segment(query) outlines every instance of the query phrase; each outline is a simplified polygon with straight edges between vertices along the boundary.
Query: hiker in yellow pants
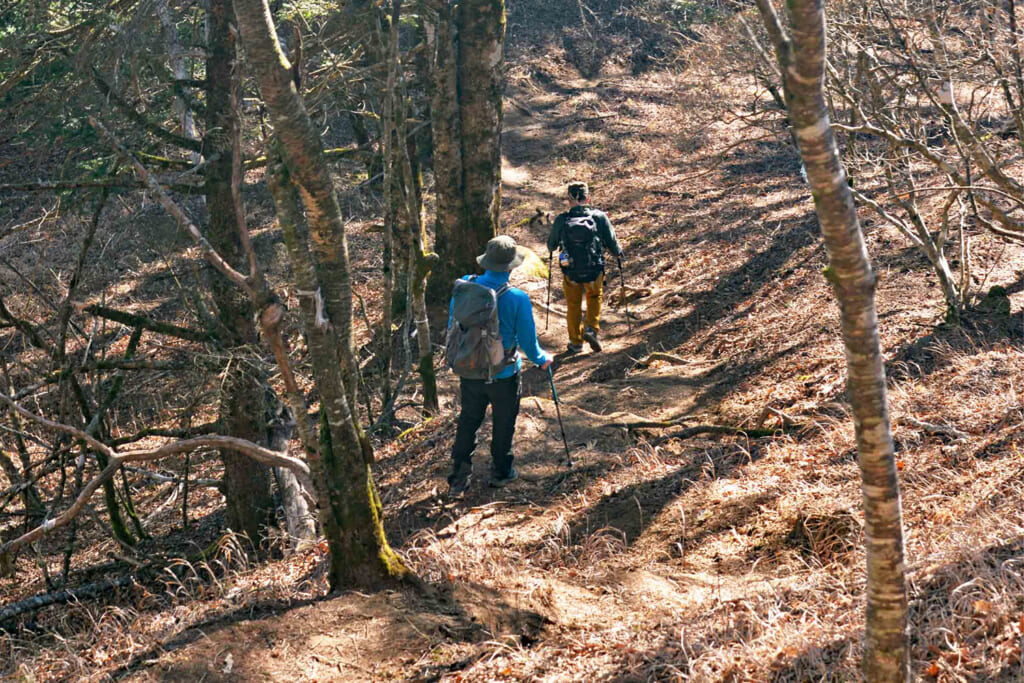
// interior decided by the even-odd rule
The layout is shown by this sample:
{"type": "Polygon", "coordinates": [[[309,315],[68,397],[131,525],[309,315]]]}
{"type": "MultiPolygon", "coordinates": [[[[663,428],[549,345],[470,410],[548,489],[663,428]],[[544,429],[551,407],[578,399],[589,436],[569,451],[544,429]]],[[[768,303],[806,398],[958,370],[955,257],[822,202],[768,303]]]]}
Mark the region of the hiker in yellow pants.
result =
{"type": "Polygon", "coordinates": [[[568,275],[563,274],[563,289],[567,307],[567,322],[569,338],[569,347],[571,351],[581,351],[585,332],[593,331],[592,339],[587,339],[595,351],[600,351],[600,344],[594,347],[597,333],[600,329],[600,323],[603,289],[604,273],[601,273],[595,281],[581,283],[571,280],[568,275]],[[586,299],[586,317],[584,326],[582,306],[584,295],[586,299]]]}
{"type": "Polygon", "coordinates": [[[604,249],[621,259],[622,251],[606,213],[590,207],[590,193],[586,182],[574,181],[569,184],[568,191],[571,209],[557,216],[547,241],[549,252],[560,249],[558,261],[563,273],[564,294],[567,301],[568,353],[579,353],[585,340],[594,352],[602,351],[598,338],[604,278],[604,249]],[[582,305],[585,295],[587,307],[585,325],[583,320],[582,305]]]}

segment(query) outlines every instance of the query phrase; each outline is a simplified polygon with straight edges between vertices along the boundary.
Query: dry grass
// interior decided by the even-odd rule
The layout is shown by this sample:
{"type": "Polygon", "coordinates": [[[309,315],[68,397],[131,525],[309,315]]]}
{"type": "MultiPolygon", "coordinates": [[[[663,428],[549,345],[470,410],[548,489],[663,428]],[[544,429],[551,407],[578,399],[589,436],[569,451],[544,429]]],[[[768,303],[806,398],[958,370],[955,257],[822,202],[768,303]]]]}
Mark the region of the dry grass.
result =
{"type": "Polygon", "coordinates": [[[41,679],[100,680],[120,669],[124,672],[159,653],[165,645],[193,629],[271,605],[312,599],[325,593],[322,550],[315,549],[269,566],[253,566],[243,545],[248,541],[228,532],[221,536],[207,559],[191,561],[180,558],[172,560],[156,574],[94,602],[75,603],[48,609],[27,622],[20,632],[0,634],[0,650],[4,655],[0,677],[23,677],[41,679]]]}

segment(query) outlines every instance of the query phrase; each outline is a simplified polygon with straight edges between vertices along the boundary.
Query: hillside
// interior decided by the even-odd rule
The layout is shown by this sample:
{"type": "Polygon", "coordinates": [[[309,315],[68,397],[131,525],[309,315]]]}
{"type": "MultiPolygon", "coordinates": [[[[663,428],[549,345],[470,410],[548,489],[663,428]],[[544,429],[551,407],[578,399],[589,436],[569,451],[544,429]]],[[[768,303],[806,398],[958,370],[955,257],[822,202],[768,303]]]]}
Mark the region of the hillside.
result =
{"type": "MultiPolygon", "coordinates": [[[[768,98],[728,54],[712,60],[698,41],[673,61],[636,65],[625,50],[636,36],[616,32],[619,47],[594,76],[582,76],[557,28],[576,21],[575,2],[537,19],[538,3],[509,3],[510,48],[503,145],[503,222],[508,233],[546,259],[546,228],[529,225],[535,211],[560,212],[568,179],[590,179],[595,204],[608,212],[627,255],[622,276],[610,266],[609,296],[628,288],[628,300],[606,308],[602,354],[559,355],[554,374],[574,467],[561,465],[562,441],[545,373],[527,370],[515,448],[521,479],[500,492],[485,487],[481,475],[462,501],[442,496],[454,434],[453,379],[442,376],[442,414],[381,445],[375,466],[390,540],[426,584],[377,594],[326,594],[322,547],[253,565],[225,539],[215,554],[103,598],[41,612],[17,634],[0,637],[0,675],[21,679],[452,681],[760,681],[857,680],[863,627],[864,560],[860,484],[850,412],[844,397],[845,367],[836,302],[821,272],[827,262],[800,164],[777,118],[757,129],[744,116],[768,98]],[[774,431],[767,436],[706,433],[701,426],[774,431]]],[[[1018,247],[974,234],[979,288],[1004,286],[1011,309],[984,305],[955,325],[945,323],[942,296],[925,261],[894,228],[864,221],[870,256],[879,275],[878,305],[898,451],[910,576],[914,675],[939,680],[1016,680],[1024,673],[1020,645],[1024,630],[1024,468],[1018,371],[1024,371],[1024,259],[1018,247]]],[[[175,274],[189,263],[183,240],[169,240],[129,267],[141,288],[123,296],[172,299],[175,274]]],[[[349,227],[358,289],[373,311],[380,307],[373,279],[381,237],[370,215],[359,215],[349,227]]],[[[206,547],[213,540],[218,497],[208,488],[197,493],[207,517],[185,534],[164,511],[162,549],[206,547]]],[[[556,273],[550,318],[535,308],[542,346],[560,353],[565,349],[564,304],[556,273]]],[[[256,208],[262,252],[275,257],[272,275],[284,269],[266,200],[256,208]]],[[[0,593],[23,598],[46,588],[26,563],[18,580],[0,579],[0,593]]],[[[543,269],[522,268],[512,280],[542,303],[548,290],[543,269]]],[[[121,561],[121,551],[98,539],[76,562],[121,561]]],[[[27,269],[43,262],[30,238],[7,254],[27,269]]],[[[123,253],[91,278],[120,278],[129,268],[123,253]]],[[[701,39],[726,46],[736,26],[726,21],[701,39]]],[[[171,384],[161,388],[180,401],[199,399],[171,384]]],[[[621,27],[615,14],[595,8],[610,31],[621,27]]],[[[124,207],[119,221],[138,220],[140,207],[124,207]]],[[[482,446],[474,462],[479,476],[489,464],[482,446]]],[[[197,476],[213,476],[213,461],[197,464],[197,476]]],[[[141,496],[152,508],[161,499],[151,489],[141,496]]],[[[140,411],[160,409],[140,396],[140,411]]]]}

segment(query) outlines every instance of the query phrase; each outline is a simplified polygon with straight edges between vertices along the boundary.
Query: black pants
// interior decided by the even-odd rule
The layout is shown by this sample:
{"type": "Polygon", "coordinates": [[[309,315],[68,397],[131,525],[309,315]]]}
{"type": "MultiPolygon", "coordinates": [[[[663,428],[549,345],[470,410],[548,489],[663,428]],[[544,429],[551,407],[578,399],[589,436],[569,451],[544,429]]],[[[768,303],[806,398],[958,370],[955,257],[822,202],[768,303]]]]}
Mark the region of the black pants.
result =
{"type": "Polygon", "coordinates": [[[461,403],[455,442],[452,451],[453,464],[456,469],[461,465],[470,463],[476,444],[476,434],[484,419],[488,403],[492,406],[493,429],[491,446],[492,470],[499,478],[509,474],[513,461],[512,447],[516,420],[519,412],[521,383],[519,373],[512,377],[494,380],[489,383],[484,380],[460,379],[461,403]]]}

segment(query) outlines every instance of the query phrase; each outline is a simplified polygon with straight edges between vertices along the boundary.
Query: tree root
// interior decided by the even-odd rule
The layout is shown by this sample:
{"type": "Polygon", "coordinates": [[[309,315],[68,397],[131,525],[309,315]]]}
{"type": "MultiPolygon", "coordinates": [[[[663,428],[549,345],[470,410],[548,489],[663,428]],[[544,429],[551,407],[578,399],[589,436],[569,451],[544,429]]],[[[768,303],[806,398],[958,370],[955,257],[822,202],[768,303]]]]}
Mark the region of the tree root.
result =
{"type": "Polygon", "coordinates": [[[656,352],[650,354],[647,358],[637,361],[636,366],[646,368],[656,361],[661,361],[676,365],[686,365],[692,362],[677,355],[661,352],[656,352]]]}

